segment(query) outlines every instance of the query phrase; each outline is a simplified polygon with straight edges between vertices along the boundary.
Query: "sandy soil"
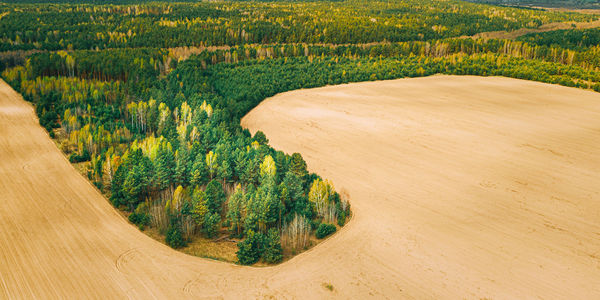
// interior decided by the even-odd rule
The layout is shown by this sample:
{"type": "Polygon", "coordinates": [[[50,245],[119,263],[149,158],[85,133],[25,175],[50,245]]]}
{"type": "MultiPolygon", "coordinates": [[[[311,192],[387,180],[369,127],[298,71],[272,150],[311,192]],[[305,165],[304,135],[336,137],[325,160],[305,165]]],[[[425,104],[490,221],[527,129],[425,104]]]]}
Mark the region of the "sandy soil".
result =
{"type": "Polygon", "coordinates": [[[378,296],[408,296],[418,298],[546,298],[591,299],[600,297],[600,150],[600,94],[552,85],[505,78],[436,76],[425,78],[362,83],[288,92],[266,100],[241,121],[253,131],[259,129],[265,132],[275,148],[303,154],[310,169],[332,180],[338,189],[343,188],[349,192],[355,215],[349,226],[320,254],[339,263],[338,274],[353,274],[345,278],[326,271],[333,285],[352,295],[368,291],[378,296]]]}
{"type": "Polygon", "coordinates": [[[352,220],[338,233],[312,249],[277,267],[249,268],[188,256],[151,239],[126,222],[92,186],[72,167],[40,127],[30,106],[4,83],[0,83],[0,262],[0,298],[83,298],[253,298],[422,298],[553,298],[600,298],[600,198],[598,184],[600,177],[600,93],[505,78],[436,76],[427,78],[362,83],[284,93],[265,101],[242,120],[252,131],[262,129],[276,148],[303,154],[311,170],[333,180],[336,187],[349,193],[354,213],[352,220]]]}

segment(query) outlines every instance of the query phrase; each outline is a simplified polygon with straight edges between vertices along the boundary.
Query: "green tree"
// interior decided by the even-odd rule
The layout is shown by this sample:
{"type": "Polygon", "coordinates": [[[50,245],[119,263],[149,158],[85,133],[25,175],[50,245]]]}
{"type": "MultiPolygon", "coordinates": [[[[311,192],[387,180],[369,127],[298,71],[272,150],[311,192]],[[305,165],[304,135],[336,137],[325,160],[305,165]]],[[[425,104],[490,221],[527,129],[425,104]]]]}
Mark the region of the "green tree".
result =
{"type": "Polygon", "coordinates": [[[219,181],[212,179],[208,184],[206,188],[205,193],[206,204],[208,209],[210,213],[215,213],[220,214],[221,212],[222,206],[226,199],[226,195],[225,194],[222,186],[219,181]]]}
{"type": "Polygon", "coordinates": [[[205,219],[202,228],[205,235],[209,238],[213,238],[217,236],[219,227],[220,219],[221,219],[218,213],[208,213],[205,215],[205,219]]]}
{"type": "Polygon", "coordinates": [[[238,184],[234,192],[231,196],[228,201],[227,218],[231,226],[230,230],[235,236],[239,236],[242,234],[243,224],[243,212],[244,198],[245,196],[242,190],[240,185],[238,184]]]}
{"type": "Polygon", "coordinates": [[[170,146],[164,145],[159,147],[155,163],[155,180],[158,190],[164,190],[172,187],[174,177],[175,163],[175,157],[172,151],[170,146]]]}
{"type": "Polygon", "coordinates": [[[178,149],[179,143],[178,134],[176,128],[176,123],[173,119],[170,114],[169,114],[164,122],[161,122],[161,124],[164,124],[162,130],[160,128],[158,134],[163,136],[168,139],[168,140],[172,145],[174,149],[178,149]]]}
{"type": "Polygon", "coordinates": [[[165,239],[165,242],[170,246],[175,249],[185,247],[187,244],[183,237],[181,233],[181,230],[177,224],[171,224],[171,225],[167,231],[165,239]]]}
{"type": "Polygon", "coordinates": [[[238,243],[238,251],[236,252],[238,259],[239,263],[245,265],[251,265],[259,261],[262,255],[263,250],[265,242],[265,238],[264,234],[260,233],[256,233],[252,230],[248,230],[246,239],[238,243]]]}
{"type": "Polygon", "coordinates": [[[252,213],[256,216],[257,220],[258,230],[263,233],[266,233],[268,228],[276,224],[283,208],[280,201],[279,196],[275,187],[274,179],[271,177],[266,177],[262,184],[258,188],[255,194],[253,195],[252,200],[249,206],[252,213]]]}
{"type": "Polygon", "coordinates": [[[176,152],[176,165],[174,175],[174,181],[176,185],[183,185],[185,186],[189,184],[190,178],[190,166],[191,168],[190,155],[187,146],[183,146],[176,152]]]}
{"type": "Polygon", "coordinates": [[[303,195],[304,191],[302,187],[302,182],[300,178],[294,173],[290,171],[286,173],[281,185],[287,189],[291,201],[296,201],[300,199],[303,195]]]}
{"type": "Polygon", "coordinates": [[[149,159],[143,155],[139,149],[132,152],[131,161],[128,165],[132,167],[131,168],[126,175],[122,186],[123,194],[127,200],[127,202],[131,211],[136,207],[138,203],[148,196],[149,188],[151,182],[150,178],[152,178],[152,165],[149,159]]]}
{"type": "Polygon", "coordinates": [[[268,144],[268,140],[265,134],[261,131],[257,131],[254,136],[254,140],[260,144],[261,145],[266,145],[268,144]]]}
{"type": "Polygon", "coordinates": [[[276,263],[280,262],[283,258],[283,253],[281,245],[280,238],[277,228],[271,228],[268,233],[266,238],[263,256],[265,262],[270,263],[276,263]]]}
{"type": "Polygon", "coordinates": [[[208,183],[209,179],[209,173],[204,159],[204,155],[198,155],[192,167],[190,183],[193,185],[203,185],[208,183]]]}
{"type": "Polygon", "coordinates": [[[252,159],[247,162],[244,172],[240,178],[243,183],[248,184],[254,184],[258,183],[258,181],[260,169],[258,161],[256,159],[252,159]]]}
{"type": "Polygon", "coordinates": [[[191,214],[194,220],[198,226],[203,227],[204,221],[206,216],[208,212],[208,208],[206,202],[205,193],[197,186],[192,193],[192,209],[191,214]]]}
{"type": "Polygon", "coordinates": [[[307,168],[307,164],[299,153],[293,153],[291,159],[289,170],[296,175],[299,179],[303,180],[307,177],[308,173],[307,168]]]}
{"type": "Polygon", "coordinates": [[[281,181],[283,176],[288,173],[288,156],[284,153],[281,151],[277,151],[274,158],[276,168],[277,172],[277,182],[281,181]]]}
{"type": "Polygon", "coordinates": [[[231,182],[233,178],[233,172],[230,164],[227,160],[223,160],[222,164],[218,167],[218,172],[217,178],[222,181],[225,182],[231,182]]]}

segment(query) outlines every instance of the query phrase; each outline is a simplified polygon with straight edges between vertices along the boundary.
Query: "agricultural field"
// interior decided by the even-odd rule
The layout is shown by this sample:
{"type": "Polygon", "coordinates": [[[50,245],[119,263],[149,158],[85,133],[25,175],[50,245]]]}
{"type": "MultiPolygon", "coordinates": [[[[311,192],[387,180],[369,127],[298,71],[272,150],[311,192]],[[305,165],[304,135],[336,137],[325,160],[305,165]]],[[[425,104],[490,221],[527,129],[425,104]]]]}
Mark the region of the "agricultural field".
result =
{"type": "Polygon", "coordinates": [[[110,298],[239,297],[383,298],[460,298],[597,297],[599,212],[594,185],[600,155],[594,146],[600,87],[600,14],[500,6],[457,1],[412,0],[400,1],[205,1],[58,1],[7,1],[0,4],[0,149],[1,222],[0,248],[7,263],[0,267],[0,298],[106,297],[110,298]]]}

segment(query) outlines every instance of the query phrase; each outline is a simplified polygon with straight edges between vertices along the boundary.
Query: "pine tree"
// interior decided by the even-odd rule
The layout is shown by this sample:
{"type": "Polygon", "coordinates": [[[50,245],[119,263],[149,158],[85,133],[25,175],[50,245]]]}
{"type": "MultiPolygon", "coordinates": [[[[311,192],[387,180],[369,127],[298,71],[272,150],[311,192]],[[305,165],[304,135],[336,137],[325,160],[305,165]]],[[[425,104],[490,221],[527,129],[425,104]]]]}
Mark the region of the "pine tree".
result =
{"type": "Polygon", "coordinates": [[[254,184],[258,183],[258,179],[260,170],[260,167],[258,161],[254,159],[250,159],[247,164],[243,174],[242,173],[241,181],[246,184],[254,184]]]}
{"type": "Polygon", "coordinates": [[[293,153],[291,159],[289,170],[295,174],[300,180],[304,181],[306,177],[308,174],[307,168],[307,164],[299,153],[293,153]]]}
{"type": "Polygon", "coordinates": [[[303,196],[304,192],[303,188],[302,187],[302,183],[295,173],[294,173],[290,171],[285,174],[284,180],[283,178],[282,184],[288,191],[289,196],[291,201],[297,201],[303,196]]]}
{"type": "Polygon", "coordinates": [[[265,134],[261,131],[257,131],[254,136],[254,140],[261,145],[266,145],[268,144],[268,140],[265,134]]]}
{"type": "Polygon", "coordinates": [[[231,226],[231,232],[235,234],[236,236],[240,236],[242,232],[243,226],[243,207],[244,197],[245,197],[240,185],[238,184],[234,192],[231,196],[228,201],[227,218],[231,226]]]}
{"type": "Polygon", "coordinates": [[[268,263],[276,263],[280,262],[283,258],[283,253],[281,245],[280,238],[279,234],[276,228],[271,228],[266,236],[263,257],[264,261],[268,263]]]}
{"type": "Polygon", "coordinates": [[[196,187],[193,192],[192,197],[192,216],[196,223],[201,227],[204,225],[205,216],[208,212],[208,208],[206,202],[205,193],[198,187],[196,187]]]}
{"type": "Polygon", "coordinates": [[[218,231],[219,227],[219,223],[221,219],[219,214],[217,213],[206,213],[204,223],[202,228],[205,235],[209,238],[213,238],[217,236],[218,231]]]}
{"type": "Polygon", "coordinates": [[[158,150],[155,165],[156,172],[155,179],[156,185],[159,190],[164,190],[172,187],[174,177],[175,163],[175,158],[173,153],[170,147],[165,146],[161,146],[158,150]]]}
{"type": "Polygon", "coordinates": [[[236,253],[238,258],[239,263],[246,265],[251,265],[257,262],[260,258],[263,251],[264,241],[265,238],[263,234],[259,233],[255,233],[253,230],[248,230],[246,239],[238,244],[239,249],[236,253]]]}
{"type": "Polygon", "coordinates": [[[205,162],[204,155],[202,154],[198,154],[196,160],[192,166],[191,177],[191,181],[190,179],[191,184],[196,186],[201,185],[207,184],[209,180],[209,174],[208,169],[205,162]]]}
{"type": "Polygon", "coordinates": [[[277,170],[277,175],[276,173],[277,178],[277,182],[280,182],[283,176],[287,173],[288,169],[288,158],[286,154],[281,151],[277,151],[274,158],[276,170],[277,170]]]}
{"type": "Polygon", "coordinates": [[[280,210],[282,209],[280,200],[275,185],[274,178],[270,177],[265,177],[262,184],[258,188],[255,194],[252,202],[251,209],[257,217],[257,221],[259,232],[266,233],[268,227],[275,224],[278,220],[280,214],[280,210]]]}
{"type": "Polygon", "coordinates": [[[222,206],[226,199],[226,195],[225,194],[222,186],[220,182],[216,180],[211,180],[208,184],[205,191],[206,204],[210,213],[216,213],[220,214],[221,212],[222,206]]]}
{"type": "Polygon", "coordinates": [[[128,171],[122,186],[126,200],[129,205],[130,210],[133,210],[136,206],[144,197],[148,195],[148,190],[151,183],[152,173],[152,165],[149,159],[143,155],[140,149],[132,152],[131,159],[132,168],[128,171]]]}
{"type": "Polygon", "coordinates": [[[219,166],[218,171],[218,178],[225,183],[226,182],[231,182],[233,178],[233,174],[232,169],[228,161],[229,160],[223,160],[222,164],[219,166]]]}
{"type": "Polygon", "coordinates": [[[176,166],[174,174],[174,178],[175,184],[180,185],[188,185],[190,176],[189,172],[190,166],[190,157],[189,152],[187,146],[183,146],[176,152],[176,166]]]}

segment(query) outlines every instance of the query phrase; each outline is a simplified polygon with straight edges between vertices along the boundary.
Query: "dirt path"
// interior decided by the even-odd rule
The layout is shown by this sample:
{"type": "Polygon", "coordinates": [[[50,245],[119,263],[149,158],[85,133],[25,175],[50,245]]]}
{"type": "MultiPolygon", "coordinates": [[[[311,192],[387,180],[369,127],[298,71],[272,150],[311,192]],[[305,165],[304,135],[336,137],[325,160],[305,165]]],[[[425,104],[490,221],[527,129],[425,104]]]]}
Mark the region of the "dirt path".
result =
{"type": "Polygon", "coordinates": [[[600,297],[600,198],[598,185],[600,164],[600,94],[575,89],[511,79],[496,78],[436,76],[427,78],[365,83],[290,92],[268,99],[242,121],[248,128],[264,130],[275,148],[303,153],[310,169],[332,179],[338,188],[349,192],[355,215],[351,222],[329,240],[281,265],[268,268],[249,268],[187,256],[152,240],[127,223],[84,178],[75,171],[38,124],[32,108],[4,83],[0,82],[0,272],[0,298],[200,298],[276,298],[281,299],[332,298],[481,298],[596,298],[600,297]],[[323,286],[331,283],[333,292],[323,286]]]}

